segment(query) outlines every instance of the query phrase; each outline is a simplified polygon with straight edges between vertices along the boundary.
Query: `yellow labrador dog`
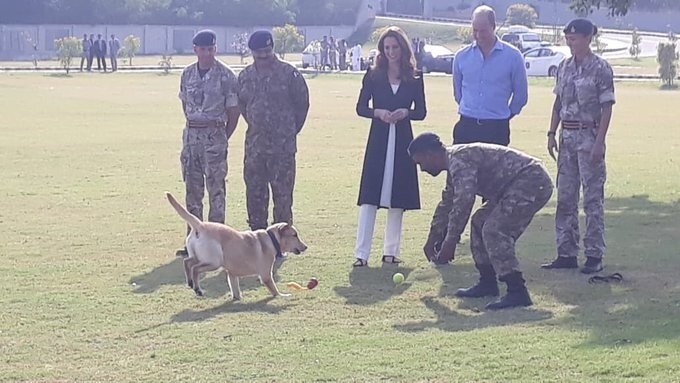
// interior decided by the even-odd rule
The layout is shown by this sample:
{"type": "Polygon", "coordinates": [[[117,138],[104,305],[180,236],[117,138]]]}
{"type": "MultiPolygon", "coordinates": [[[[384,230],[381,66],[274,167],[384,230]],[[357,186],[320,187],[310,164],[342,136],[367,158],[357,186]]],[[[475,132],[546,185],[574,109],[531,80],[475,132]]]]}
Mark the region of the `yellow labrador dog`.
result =
{"type": "Polygon", "coordinates": [[[225,270],[229,286],[234,300],[241,300],[241,293],[239,282],[239,277],[257,275],[273,296],[286,296],[290,295],[280,293],[273,279],[273,268],[276,255],[282,252],[290,252],[299,254],[307,249],[306,244],[299,238],[297,230],[293,226],[286,223],[275,224],[264,230],[240,232],[222,224],[209,222],[203,222],[186,210],[170,193],[166,192],[166,196],[170,203],[177,212],[188,224],[192,229],[186,240],[186,245],[189,255],[184,261],[184,266],[187,283],[198,296],[202,295],[199,283],[199,277],[201,273],[215,270],[221,267],[225,270]]]}

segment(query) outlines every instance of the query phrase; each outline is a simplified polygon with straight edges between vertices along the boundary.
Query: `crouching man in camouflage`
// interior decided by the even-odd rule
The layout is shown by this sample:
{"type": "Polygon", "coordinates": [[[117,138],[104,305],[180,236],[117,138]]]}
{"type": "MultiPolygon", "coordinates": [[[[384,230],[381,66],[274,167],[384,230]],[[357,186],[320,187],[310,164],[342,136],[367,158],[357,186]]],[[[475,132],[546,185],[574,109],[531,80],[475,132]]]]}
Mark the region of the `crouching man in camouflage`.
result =
{"type": "Polygon", "coordinates": [[[538,160],[519,151],[502,146],[482,143],[463,144],[445,147],[438,136],[432,133],[423,133],[412,141],[408,149],[410,155],[423,171],[435,177],[444,170],[448,171],[447,184],[434,214],[429,235],[424,248],[425,255],[429,260],[439,264],[447,263],[454,258],[456,246],[471,214],[476,195],[482,196],[486,200],[471,218],[471,252],[480,276],[479,282],[470,288],[457,290],[458,297],[479,297],[499,295],[496,275],[507,284],[507,294],[498,300],[487,305],[486,309],[499,309],[532,305],[515,253],[515,243],[539,210],[545,205],[552,195],[553,187],[550,176],[538,160]]]}
{"type": "MultiPolygon", "coordinates": [[[[237,77],[229,67],[215,58],[216,48],[216,34],[210,30],[204,30],[197,33],[193,39],[194,51],[197,56],[197,62],[186,67],[182,73],[179,94],[186,119],[186,124],[183,133],[183,146],[180,159],[186,190],[186,209],[201,220],[203,216],[203,206],[204,188],[208,191],[210,209],[208,218],[210,222],[225,223],[226,207],[227,141],[236,128],[240,114],[237,97],[237,77]]],[[[176,251],[177,256],[188,256],[186,248],[182,248],[176,251]]]]}

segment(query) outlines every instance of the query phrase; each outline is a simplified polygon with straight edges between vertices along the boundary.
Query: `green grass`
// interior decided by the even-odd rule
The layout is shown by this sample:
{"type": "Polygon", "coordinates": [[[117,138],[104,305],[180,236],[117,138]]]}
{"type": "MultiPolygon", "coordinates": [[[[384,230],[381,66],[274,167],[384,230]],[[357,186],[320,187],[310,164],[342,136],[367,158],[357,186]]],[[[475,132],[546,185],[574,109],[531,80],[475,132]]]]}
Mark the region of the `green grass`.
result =
{"type": "Polygon", "coordinates": [[[658,75],[658,71],[659,65],[656,60],[656,57],[644,57],[637,60],[630,58],[624,58],[607,60],[612,66],[615,74],[635,74],[658,75]]]}
{"type": "MultiPolygon", "coordinates": [[[[661,91],[648,84],[617,84],[617,102],[608,143],[607,226],[608,253],[606,271],[623,273],[623,284],[591,285],[578,272],[546,272],[537,267],[554,256],[553,231],[554,198],[538,216],[518,243],[518,253],[536,306],[501,312],[483,312],[486,299],[460,300],[451,293],[476,281],[466,236],[452,267],[432,269],[420,252],[444,180],[421,176],[422,210],[405,214],[401,268],[379,266],[384,212],[379,215],[370,269],[351,270],[357,210],[356,200],[360,170],[369,122],[353,113],[361,77],[328,75],[309,78],[312,104],[309,119],[300,137],[295,207],[296,224],[310,248],[304,256],[293,256],[277,270],[280,289],[289,281],[304,282],[314,275],[321,281],[318,289],[269,301],[266,289],[253,279],[243,281],[244,301],[231,303],[223,275],[214,272],[204,278],[205,298],[196,298],[184,284],[180,261],[171,254],[182,243],[183,223],[162,196],[165,190],[184,196],[178,159],[181,142],[182,115],[177,94],[179,76],[136,73],[94,77],[86,75],[68,77],[33,74],[1,74],[0,166],[0,274],[0,381],[60,382],[273,381],[361,381],[672,382],[680,377],[680,254],[680,171],[677,114],[680,91],[661,91]],[[398,270],[406,275],[406,283],[395,287],[390,277],[398,270]]],[[[555,166],[544,151],[551,99],[550,81],[531,81],[530,104],[513,122],[512,145],[543,158],[554,176],[555,166]]],[[[426,82],[428,113],[427,121],[415,124],[416,133],[431,129],[449,138],[456,114],[449,78],[429,77],[426,82]]],[[[246,228],[242,163],[244,126],[242,122],[230,145],[228,187],[228,222],[238,229],[246,228]]]]}

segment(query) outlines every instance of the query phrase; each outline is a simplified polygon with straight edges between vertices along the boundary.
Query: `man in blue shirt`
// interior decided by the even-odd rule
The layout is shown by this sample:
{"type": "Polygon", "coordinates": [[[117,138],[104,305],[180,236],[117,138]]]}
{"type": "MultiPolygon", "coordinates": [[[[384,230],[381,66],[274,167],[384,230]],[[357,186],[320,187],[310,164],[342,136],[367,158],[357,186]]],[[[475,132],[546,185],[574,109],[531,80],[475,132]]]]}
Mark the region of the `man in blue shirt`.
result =
{"type": "Polygon", "coordinates": [[[453,134],[454,144],[481,142],[508,146],[510,141],[509,120],[520,112],[527,102],[528,95],[526,70],[522,54],[514,47],[498,39],[495,33],[496,26],[494,10],[487,6],[480,6],[473,11],[472,30],[475,42],[457,51],[453,64],[453,81],[454,97],[459,106],[460,120],[455,125],[453,134]]]}

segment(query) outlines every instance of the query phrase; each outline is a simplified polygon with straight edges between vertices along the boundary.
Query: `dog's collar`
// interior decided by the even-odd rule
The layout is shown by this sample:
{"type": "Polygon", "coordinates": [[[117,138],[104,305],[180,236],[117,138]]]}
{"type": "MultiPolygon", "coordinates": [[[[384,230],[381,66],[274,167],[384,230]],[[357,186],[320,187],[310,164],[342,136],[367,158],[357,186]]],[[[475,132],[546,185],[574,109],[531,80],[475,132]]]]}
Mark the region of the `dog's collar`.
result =
{"type": "Polygon", "coordinates": [[[280,244],[273,232],[274,231],[269,230],[266,230],[266,231],[270,238],[273,244],[276,251],[276,256],[277,258],[281,258],[282,256],[280,244]]]}

